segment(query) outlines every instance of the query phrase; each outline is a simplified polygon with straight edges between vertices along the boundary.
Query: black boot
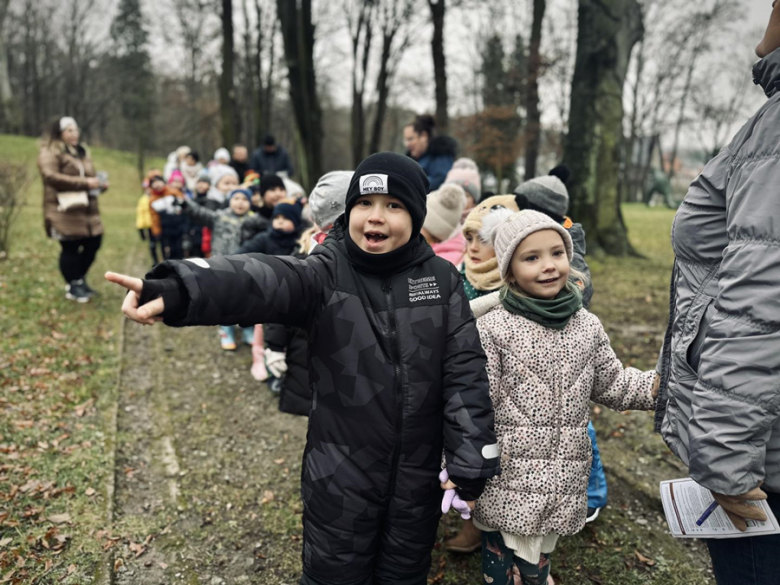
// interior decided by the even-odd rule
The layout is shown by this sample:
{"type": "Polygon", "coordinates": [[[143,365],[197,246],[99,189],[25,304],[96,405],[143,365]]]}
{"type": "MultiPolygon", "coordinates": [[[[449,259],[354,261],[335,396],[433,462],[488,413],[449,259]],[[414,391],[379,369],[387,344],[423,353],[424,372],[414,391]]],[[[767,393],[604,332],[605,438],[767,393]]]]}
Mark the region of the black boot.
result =
{"type": "Polygon", "coordinates": [[[85,278],[83,279],[82,280],[84,289],[85,289],[88,295],[88,296],[92,297],[97,296],[100,294],[89,286],[86,280],[86,278],[85,278]]]}

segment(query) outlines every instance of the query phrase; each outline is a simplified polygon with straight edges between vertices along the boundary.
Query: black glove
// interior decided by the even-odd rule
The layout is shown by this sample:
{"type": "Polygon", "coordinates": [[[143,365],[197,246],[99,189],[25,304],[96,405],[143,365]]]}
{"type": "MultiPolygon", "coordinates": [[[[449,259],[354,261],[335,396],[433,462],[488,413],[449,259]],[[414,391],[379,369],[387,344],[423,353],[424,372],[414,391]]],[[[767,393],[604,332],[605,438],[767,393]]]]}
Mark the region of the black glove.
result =
{"type": "Polygon", "coordinates": [[[452,476],[450,476],[450,480],[457,486],[456,491],[462,500],[467,501],[475,501],[481,496],[487,482],[487,478],[483,478],[469,479],[452,476]]]}

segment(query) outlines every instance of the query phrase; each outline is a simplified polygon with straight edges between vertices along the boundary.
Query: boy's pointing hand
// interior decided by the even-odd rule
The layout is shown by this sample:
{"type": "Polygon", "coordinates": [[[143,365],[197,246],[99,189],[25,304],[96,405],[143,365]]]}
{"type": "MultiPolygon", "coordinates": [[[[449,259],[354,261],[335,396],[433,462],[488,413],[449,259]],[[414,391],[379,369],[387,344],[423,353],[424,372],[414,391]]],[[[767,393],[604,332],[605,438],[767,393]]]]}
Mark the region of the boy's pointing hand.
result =
{"type": "Polygon", "coordinates": [[[143,288],[143,282],[141,279],[121,274],[110,272],[105,273],[105,279],[121,286],[128,290],[122,306],[122,311],[126,317],[134,321],[142,324],[151,325],[162,320],[162,314],[164,310],[164,304],[162,296],[139,307],[139,302],[143,288]]]}

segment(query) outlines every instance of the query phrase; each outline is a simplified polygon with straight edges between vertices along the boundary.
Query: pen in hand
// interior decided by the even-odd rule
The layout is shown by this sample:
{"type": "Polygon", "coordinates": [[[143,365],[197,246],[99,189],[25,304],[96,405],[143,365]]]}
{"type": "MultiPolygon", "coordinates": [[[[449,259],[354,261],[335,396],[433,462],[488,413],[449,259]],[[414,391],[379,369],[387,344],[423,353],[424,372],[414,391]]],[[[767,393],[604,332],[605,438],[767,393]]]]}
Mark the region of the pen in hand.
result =
{"type": "Polygon", "coordinates": [[[710,516],[719,505],[717,501],[713,501],[705,510],[701,517],[696,521],[696,525],[700,527],[710,516]]]}

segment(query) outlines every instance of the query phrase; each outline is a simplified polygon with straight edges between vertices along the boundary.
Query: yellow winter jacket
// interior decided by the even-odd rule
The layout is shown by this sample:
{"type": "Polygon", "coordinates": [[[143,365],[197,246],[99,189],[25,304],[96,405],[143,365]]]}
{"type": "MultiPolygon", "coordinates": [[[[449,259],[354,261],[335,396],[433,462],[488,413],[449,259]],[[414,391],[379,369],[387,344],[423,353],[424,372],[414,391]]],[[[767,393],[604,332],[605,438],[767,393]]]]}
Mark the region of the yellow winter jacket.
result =
{"type": "Polygon", "coordinates": [[[150,198],[148,194],[144,194],[139,198],[136,209],[136,228],[140,230],[149,229],[152,227],[152,222],[150,202],[150,198]]]}

